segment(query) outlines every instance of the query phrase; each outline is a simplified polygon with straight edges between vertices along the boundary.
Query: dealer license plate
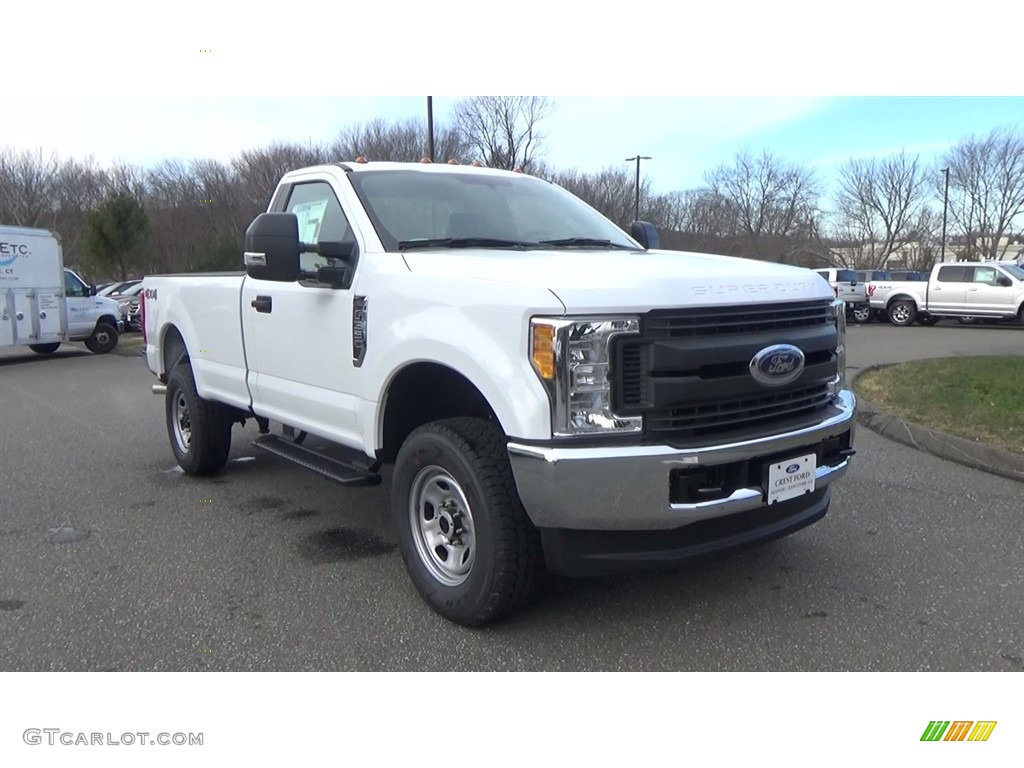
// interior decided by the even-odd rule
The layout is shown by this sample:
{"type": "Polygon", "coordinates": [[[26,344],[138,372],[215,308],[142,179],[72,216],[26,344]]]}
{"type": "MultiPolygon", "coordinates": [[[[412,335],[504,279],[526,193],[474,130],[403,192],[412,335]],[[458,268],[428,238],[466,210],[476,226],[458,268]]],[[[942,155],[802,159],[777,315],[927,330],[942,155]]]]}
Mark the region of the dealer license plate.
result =
{"type": "Polygon", "coordinates": [[[815,490],[816,474],[816,454],[808,454],[770,465],[768,474],[767,501],[769,505],[797,497],[815,490]]]}

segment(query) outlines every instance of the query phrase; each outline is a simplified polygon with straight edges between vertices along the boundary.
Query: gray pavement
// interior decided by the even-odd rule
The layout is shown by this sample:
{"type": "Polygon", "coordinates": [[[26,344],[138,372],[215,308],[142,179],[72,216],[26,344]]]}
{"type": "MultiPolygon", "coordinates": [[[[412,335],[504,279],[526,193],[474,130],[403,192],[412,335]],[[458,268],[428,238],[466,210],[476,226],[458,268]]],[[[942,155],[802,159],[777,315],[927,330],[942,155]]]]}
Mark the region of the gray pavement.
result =
{"type": "MultiPolygon", "coordinates": [[[[1024,670],[1024,484],[971,470],[859,430],[855,464],[836,490],[827,518],[793,536],[760,548],[681,571],[582,581],[556,580],[531,610],[491,628],[471,631],[449,624],[423,605],[406,576],[385,519],[388,476],[382,488],[344,489],[250,448],[255,429],[236,429],[231,464],[218,478],[199,481],[177,472],[165,430],[162,399],[148,392],[154,380],[140,358],[82,354],[66,346],[53,360],[6,350],[0,359],[0,668],[6,670],[1024,670]]],[[[931,328],[851,327],[849,343],[850,368],[912,357],[948,354],[1024,354],[1024,330],[941,325],[931,328]]]]}

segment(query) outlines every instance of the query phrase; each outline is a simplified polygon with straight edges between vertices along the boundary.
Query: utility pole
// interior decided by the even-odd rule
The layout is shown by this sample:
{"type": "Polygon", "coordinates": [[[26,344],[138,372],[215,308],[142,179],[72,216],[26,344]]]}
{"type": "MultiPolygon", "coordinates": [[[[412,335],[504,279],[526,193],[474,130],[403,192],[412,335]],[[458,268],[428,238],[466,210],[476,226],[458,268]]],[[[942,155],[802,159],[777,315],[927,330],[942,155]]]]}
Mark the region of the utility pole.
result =
{"type": "Polygon", "coordinates": [[[433,121],[432,96],[427,96],[427,128],[428,132],[427,143],[427,154],[432,163],[435,159],[434,154],[434,134],[433,121]]]}
{"type": "Polygon", "coordinates": [[[948,167],[941,170],[945,177],[944,195],[943,218],[941,240],[941,250],[939,258],[940,262],[945,260],[946,227],[947,223],[948,192],[949,184],[949,173],[950,169],[948,167]]]}
{"type": "Polygon", "coordinates": [[[641,156],[638,154],[637,156],[625,159],[628,162],[636,162],[635,210],[634,220],[639,220],[640,185],[640,161],[652,159],[650,156],[641,156]]]}

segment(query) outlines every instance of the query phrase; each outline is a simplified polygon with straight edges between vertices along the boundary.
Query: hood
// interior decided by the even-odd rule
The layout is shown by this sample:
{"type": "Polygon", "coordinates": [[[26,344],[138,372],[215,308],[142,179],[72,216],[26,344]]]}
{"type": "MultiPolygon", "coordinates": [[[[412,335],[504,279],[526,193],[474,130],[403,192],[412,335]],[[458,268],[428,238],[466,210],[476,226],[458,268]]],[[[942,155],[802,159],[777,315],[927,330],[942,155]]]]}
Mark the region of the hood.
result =
{"type": "Polygon", "coordinates": [[[685,306],[704,306],[832,298],[834,294],[828,283],[809,269],[754,260],[689,252],[654,250],[643,252],[604,249],[590,250],[565,248],[547,251],[515,251],[472,249],[410,251],[404,253],[406,264],[413,273],[455,279],[460,278],[548,288],[561,300],[569,313],[590,312],[642,312],[652,309],[685,306]]]}

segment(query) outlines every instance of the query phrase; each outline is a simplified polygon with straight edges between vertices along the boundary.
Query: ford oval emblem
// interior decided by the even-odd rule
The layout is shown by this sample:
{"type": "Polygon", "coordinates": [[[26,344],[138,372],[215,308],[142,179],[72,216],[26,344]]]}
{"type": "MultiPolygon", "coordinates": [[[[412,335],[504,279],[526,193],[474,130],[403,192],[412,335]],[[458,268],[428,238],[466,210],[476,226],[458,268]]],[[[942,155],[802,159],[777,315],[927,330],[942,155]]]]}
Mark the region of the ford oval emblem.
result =
{"type": "Polygon", "coordinates": [[[786,467],[786,474],[792,474],[796,472],[800,469],[800,465],[795,463],[786,467]]]}
{"type": "Polygon", "coordinates": [[[751,360],[749,366],[750,374],[756,381],[764,386],[771,387],[783,386],[792,382],[799,378],[804,369],[805,357],[801,349],[789,344],[778,344],[761,349],[751,360]]]}

